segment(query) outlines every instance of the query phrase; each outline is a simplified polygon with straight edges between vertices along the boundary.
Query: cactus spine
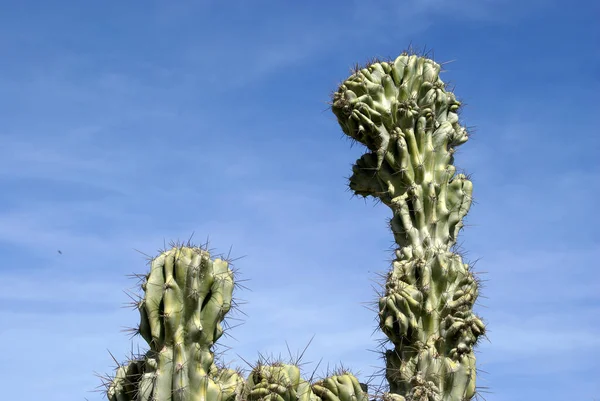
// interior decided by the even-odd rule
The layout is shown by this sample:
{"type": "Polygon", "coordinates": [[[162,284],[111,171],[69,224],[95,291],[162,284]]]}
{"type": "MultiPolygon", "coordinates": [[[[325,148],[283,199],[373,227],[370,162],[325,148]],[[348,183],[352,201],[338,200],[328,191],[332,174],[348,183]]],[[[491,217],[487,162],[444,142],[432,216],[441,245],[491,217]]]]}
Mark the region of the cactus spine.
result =
{"type": "Polygon", "coordinates": [[[440,65],[426,58],[405,53],[389,63],[377,61],[355,71],[333,95],[332,108],[344,133],[367,147],[368,151],[354,164],[348,187],[357,195],[375,197],[393,210],[390,225],[398,248],[385,284],[385,290],[379,300],[379,326],[394,346],[385,352],[388,392],[384,397],[394,400],[452,401],[469,400],[474,396],[476,372],[473,347],[485,330],[484,323],[471,311],[478,294],[478,285],[468,265],[462,262],[461,257],[451,251],[472,201],[472,184],[464,174],[455,174],[453,155],[455,148],[468,140],[468,132],[459,123],[457,113],[461,105],[439,77],[440,65]]]}
{"type": "Polygon", "coordinates": [[[247,380],[243,379],[240,371],[216,366],[213,347],[223,333],[221,324],[231,308],[234,285],[234,275],[229,262],[220,258],[212,259],[209,252],[202,247],[188,245],[175,244],[152,260],[150,272],[142,278],[141,288],[145,295],[134,301],[134,305],[140,312],[140,325],[132,331],[136,334],[140,334],[149,345],[149,349],[144,355],[133,357],[126,363],[118,366],[115,376],[104,379],[108,401],[301,401],[368,401],[366,391],[354,376],[346,371],[340,371],[330,377],[311,383],[301,378],[298,365],[275,362],[269,365],[261,363],[255,365],[247,380]]]}

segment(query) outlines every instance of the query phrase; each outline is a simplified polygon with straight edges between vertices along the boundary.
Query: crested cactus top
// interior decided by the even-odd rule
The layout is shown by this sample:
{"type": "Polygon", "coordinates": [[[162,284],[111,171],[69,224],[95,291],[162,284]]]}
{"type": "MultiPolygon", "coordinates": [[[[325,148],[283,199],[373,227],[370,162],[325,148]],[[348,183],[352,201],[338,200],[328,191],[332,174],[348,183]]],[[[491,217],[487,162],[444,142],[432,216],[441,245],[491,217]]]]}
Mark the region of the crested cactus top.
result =
{"type": "Polygon", "coordinates": [[[403,247],[401,252],[408,254],[423,254],[423,248],[436,247],[445,251],[455,243],[458,232],[462,226],[462,219],[470,208],[472,185],[462,173],[455,176],[456,168],[452,165],[454,149],[468,140],[468,132],[459,123],[457,114],[460,104],[439,77],[440,65],[429,59],[412,55],[403,54],[392,62],[376,62],[358,70],[341,84],[333,96],[332,109],[344,133],[366,146],[370,151],[357,161],[350,179],[350,188],[358,195],[376,197],[396,211],[396,218],[391,223],[397,242],[403,247]]]}
{"type": "Polygon", "coordinates": [[[346,134],[367,146],[372,151],[383,153],[390,141],[390,137],[396,129],[416,129],[415,138],[422,150],[433,150],[435,144],[430,142],[432,138],[428,138],[426,130],[435,129],[435,136],[447,140],[448,147],[458,146],[468,139],[467,131],[459,125],[457,113],[460,103],[452,92],[446,91],[446,85],[439,77],[440,65],[429,59],[412,55],[403,54],[391,62],[375,62],[364,68],[358,69],[356,73],[343,82],[339,89],[333,96],[332,110],[338,118],[341,128],[346,134]]]}

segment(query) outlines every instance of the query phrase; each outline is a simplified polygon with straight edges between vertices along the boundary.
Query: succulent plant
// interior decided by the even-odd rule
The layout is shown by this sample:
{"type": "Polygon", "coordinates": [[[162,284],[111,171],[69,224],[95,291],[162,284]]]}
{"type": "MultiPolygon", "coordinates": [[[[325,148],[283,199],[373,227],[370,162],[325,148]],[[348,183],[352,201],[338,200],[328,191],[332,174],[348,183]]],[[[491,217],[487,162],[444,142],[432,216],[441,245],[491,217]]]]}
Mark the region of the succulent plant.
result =
{"type": "Polygon", "coordinates": [[[245,381],[240,371],[217,366],[214,355],[214,345],[224,332],[221,324],[233,305],[234,274],[228,261],[220,258],[212,259],[209,252],[203,247],[188,245],[172,244],[172,248],[151,259],[150,272],[142,278],[141,286],[144,296],[134,300],[134,306],[140,311],[140,325],[132,331],[142,336],[149,346],[149,350],[143,355],[130,358],[126,363],[118,365],[115,375],[104,379],[107,397],[109,401],[285,401],[368,401],[365,388],[349,371],[341,371],[324,379],[310,382],[301,378],[298,362],[288,364],[277,361],[270,364],[257,363],[245,381]]]}
{"type": "Polygon", "coordinates": [[[141,317],[137,331],[149,345],[149,349],[143,357],[131,359],[126,365],[118,367],[115,377],[108,383],[107,396],[110,401],[137,400],[204,400],[227,401],[234,400],[241,391],[244,381],[235,370],[217,368],[214,362],[213,346],[223,333],[221,323],[232,304],[233,274],[227,262],[221,259],[212,260],[208,252],[198,247],[174,246],[151,261],[151,268],[140,286],[146,295],[136,303],[141,317]]]}
{"type": "Polygon", "coordinates": [[[478,284],[469,265],[452,249],[472,201],[472,182],[463,174],[457,174],[452,158],[456,147],[466,142],[469,134],[459,122],[458,112],[461,104],[439,77],[440,65],[425,57],[404,53],[392,61],[374,61],[361,68],[342,83],[333,95],[332,109],[344,133],[367,148],[368,152],[355,162],[348,186],[356,195],[378,199],[393,211],[390,223],[397,249],[379,301],[379,325],[394,347],[385,351],[386,375],[390,390],[384,396],[396,400],[458,401],[471,399],[475,395],[476,369],[473,348],[485,331],[484,323],[473,313],[472,308],[478,294],[478,284]]]}

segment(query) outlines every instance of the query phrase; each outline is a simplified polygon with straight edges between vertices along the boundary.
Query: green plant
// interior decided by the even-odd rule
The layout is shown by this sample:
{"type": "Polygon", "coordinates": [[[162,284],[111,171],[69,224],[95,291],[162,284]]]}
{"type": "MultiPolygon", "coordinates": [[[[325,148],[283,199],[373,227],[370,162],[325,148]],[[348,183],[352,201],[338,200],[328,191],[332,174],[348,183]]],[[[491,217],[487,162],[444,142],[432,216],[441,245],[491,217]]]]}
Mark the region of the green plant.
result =
{"type": "Polygon", "coordinates": [[[405,53],[391,62],[375,61],[362,68],[356,68],[355,73],[342,83],[333,95],[332,108],[344,133],[367,147],[368,151],[354,164],[348,187],[357,195],[375,197],[393,210],[390,225],[398,248],[379,301],[379,325],[394,347],[385,352],[386,370],[389,392],[385,396],[394,400],[458,401],[471,399],[475,393],[476,368],[473,347],[485,330],[484,323],[471,311],[478,294],[478,284],[469,266],[452,249],[472,201],[472,182],[463,174],[455,174],[453,155],[456,147],[468,141],[468,131],[459,124],[458,110],[461,105],[439,77],[440,65],[427,58],[405,53]]]}
{"type": "Polygon", "coordinates": [[[125,364],[118,366],[114,377],[104,378],[107,398],[111,401],[235,401],[241,400],[256,401],[262,400],[285,401],[367,401],[366,390],[353,375],[346,371],[340,371],[330,377],[310,383],[301,378],[297,362],[288,364],[277,361],[269,365],[260,362],[254,366],[247,380],[242,379],[241,371],[217,366],[214,356],[214,345],[223,333],[221,324],[232,306],[232,297],[234,286],[234,274],[228,261],[220,258],[212,259],[208,251],[202,247],[188,245],[174,244],[151,261],[149,273],[142,278],[141,286],[144,296],[134,300],[134,306],[140,311],[140,325],[132,331],[136,334],[140,334],[149,345],[149,350],[142,356],[133,356],[125,364]]]}

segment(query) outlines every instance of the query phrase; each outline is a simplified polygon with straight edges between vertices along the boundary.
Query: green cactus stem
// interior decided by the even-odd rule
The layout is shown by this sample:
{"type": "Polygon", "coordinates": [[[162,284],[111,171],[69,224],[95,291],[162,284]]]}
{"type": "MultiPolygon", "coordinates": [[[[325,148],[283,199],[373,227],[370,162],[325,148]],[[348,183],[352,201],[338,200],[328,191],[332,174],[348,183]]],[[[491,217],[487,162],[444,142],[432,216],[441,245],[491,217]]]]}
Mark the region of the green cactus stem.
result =
{"type": "Polygon", "coordinates": [[[214,363],[213,345],[223,332],[221,323],[231,307],[233,287],[233,274],[227,262],[221,259],[211,260],[209,253],[201,248],[191,247],[174,247],[151,261],[151,270],[141,286],[145,294],[138,304],[141,319],[138,332],[147,342],[150,348],[143,358],[130,361],[126,366],[119,367],[115,377],[108,387],[107,396],[110,401],[193,400],[227,401],[235,399],[243,385],[243,379],[233,370],[217,368],[214,363]]]}
{"type": "Polygon", "coordinates": [[[368,401],[366,390],[353,375],[346,371],[312,383],[301,378],[298,365],[275,362],[269,365],[260,363],[253,367],[247,380],[243,379],[240,371],[216,366],[213,347],[223,333],[221,324],[225,316],[231,309],[234,284],[234,276],[228,261],[218,258],[212,260],[208,251],[200,247],[174,245],[152,260],[150,272],[145,276],[141,285],[144,295],[135,305],[140,312],[141,322],[134,332],[141,335],[149,345],[149,349],[143,356],[135,357],[118,367],[115,376],[104,381],[108,401],[368,401]]]}
{"type": "Polygon", "coordinates": [[[392,209],[391,228],[398,247],[379,304],[380,327],[394,346],[385,352],[388,392],[386,396],[397,401],[405,400],[454,401],[470,400],[475,394],[476,369],[473,348],[485,330],[484,323],[471,311],[478,294],[478,285],[468,264],[462,262],[461,257],[451,251],[472,201],[472,184],[464,174],[456,174],[453,159],[455,148],[468,140],[468,131],[460,125],[457,113],[461,105],[439,77],[440,65],[427,58],[404,53],[392,62],[376,61],[355,71],[333,95],[332,110],[345,134],[366,146],[368,151],[354,164],[348,187],[357,195],[375,197],[392,209]]]}

